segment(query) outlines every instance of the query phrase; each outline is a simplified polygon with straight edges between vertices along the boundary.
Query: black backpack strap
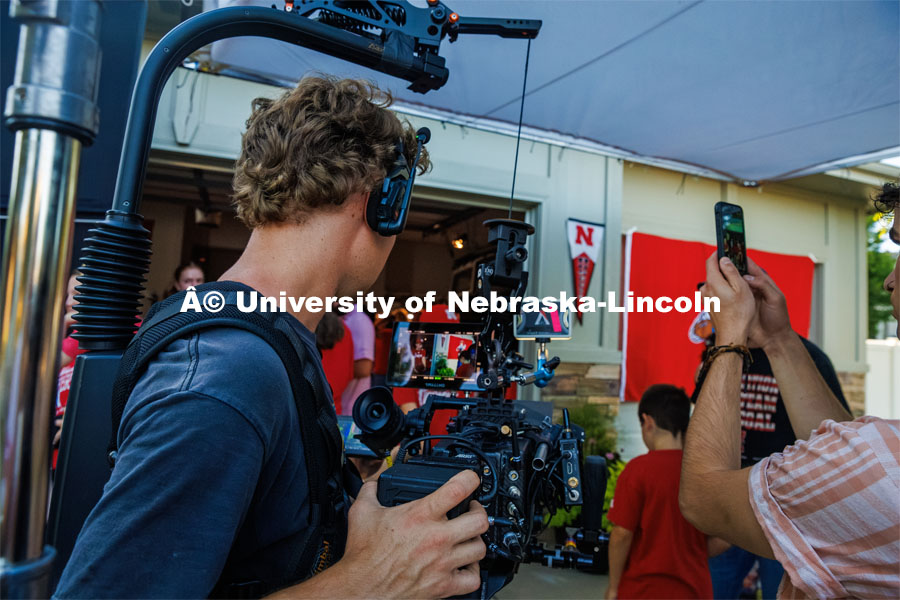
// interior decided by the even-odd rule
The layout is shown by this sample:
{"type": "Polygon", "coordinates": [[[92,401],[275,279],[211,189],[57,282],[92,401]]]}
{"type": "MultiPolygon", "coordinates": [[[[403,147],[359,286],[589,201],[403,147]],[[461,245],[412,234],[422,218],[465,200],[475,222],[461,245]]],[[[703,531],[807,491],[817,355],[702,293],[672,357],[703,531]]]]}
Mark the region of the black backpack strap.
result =
{"type": "MultiPolygon", "coordinates": [[[[305,579],[327,568],[343,554],[346,531],[346,497],[343,486],[343,442],[333,405],[328,402],[309,351],[285,318],[276,320],[275,325],[293,346],[302,363],[303,379],[308,388],[309,395],[316,399],[314,418],[305,421],[317,424],[316,430],[321,434],[317,440],[327,448],[326,454],[333,459],[328,465],[325,484],[322,488],[325,498],[310,503],[310,524],[320,523],[320,527],[310,527],[307,532],[309,537],[323,539],[323,544],[318,547],[311,543],[297,544],[288,563],[287,576],[280,586],[305,579]]],[[[311,449],[311,445],[304,444],[306,453],[311,449]]]]}
{"type": "Polygon", "coordinates": [[[181,311],[187,292],[181,292],[154,305],[123,355],[113,388],[112,409],[112,432],[109,447],[110,463],[114,464],[118,447],[118,431],[128,398],[151,361],[171,343],[199,331],[225,327],[245,330],[263,339],[275,350],[285,367],[291,386],[298,415],[309,483],[310,525],[294,548],[284,581],[230,583],[225,575],[212,593],[216,596],[260,595],[307,577],[331,564],[342,555],[346,526],[343,488],[341,478],[343,444],[333,406],[321,388],[319,374],[305,344],[287,320],[288,316],[278,313],[242,312],[237,306],[236,293],[248,289],[242,285],[230,282],[214,282],[196,287],[198,299],[215,290],[223,295],[225,306],[218,312],[181,311]]]}

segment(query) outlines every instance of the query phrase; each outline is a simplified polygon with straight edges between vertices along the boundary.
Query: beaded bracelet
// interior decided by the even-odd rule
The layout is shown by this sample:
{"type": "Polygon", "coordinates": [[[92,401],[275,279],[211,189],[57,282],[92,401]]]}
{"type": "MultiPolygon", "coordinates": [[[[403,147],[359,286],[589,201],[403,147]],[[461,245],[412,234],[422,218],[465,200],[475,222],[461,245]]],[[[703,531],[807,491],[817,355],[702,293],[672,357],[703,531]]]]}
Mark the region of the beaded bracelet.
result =
{"type": "Polygon", "coordinates": [[[743,359],[743,370],[747,369],[753,361],[752,356],[748,348],[743,345],[728,345],[716,346],[706,349],[705,354],[704,361],[697,379],[694,395],[691,401],[696,402],[700,389],[705,381],[706,376],[714,359],[719,356],[731,352],[741,354],[743,359]]]}
{"type": "Polygon", "coordinates": [[[744,368],[749,367],[753,361],[750,351],[745,345],[730,344],[730,345],[713,346],[708,353],[704,363],[707,369],[709,368],[715,358],[723,354],[732,352],[741,354],[743,358],[744,368]]]}

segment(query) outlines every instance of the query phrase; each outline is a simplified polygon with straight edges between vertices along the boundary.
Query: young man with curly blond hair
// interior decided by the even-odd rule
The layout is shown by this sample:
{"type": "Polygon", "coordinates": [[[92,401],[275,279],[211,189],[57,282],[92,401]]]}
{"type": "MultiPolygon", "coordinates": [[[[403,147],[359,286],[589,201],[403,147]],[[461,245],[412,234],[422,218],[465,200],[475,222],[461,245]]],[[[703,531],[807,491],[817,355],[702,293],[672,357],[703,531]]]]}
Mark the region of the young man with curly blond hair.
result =
{"type": "MultiPolygon", "coordinates": [[[[375,497],[375,483],[365,483],[350,509],[343,557],[326,568],[321,559],[297,569],[295,540],[313,529],[300,420],[316,416],[297,413],[287,372],[275,351],[261,338],[239,329],[215,328],[185,336],[157,355],[131,393],[119,429],[119,457],[103,496],[87,520],[57,590],[57,597],[206,597],[214,593],[241,594],[233,587],[221,589],[222,581],[266,581],[265,591],[285,597],[443,597],[471,592],[480,585],[477,563],[486,551],[480,536],[489,526],[483,507],[472,502],[469,512],[448,522],[446,515],[481,483],[472,471],[458,475],[431,496],[393,508],[382,508],[375,497]],[[317,573],[309,578],[292,576],[299,571],[317,573]]],[[[379,235],[366,221],[367,203],[374,201],[400,146],[411,169],[416,149],[415,133],[387,109],[391,96],[362,81],[309,77],[278,100],[256,99],[234,176],[236,213],[253,231],[244,253],[220,279],[269,296],[342,296],[370,287],[382,269],[396,239],[379,235]]],[[[300,311],[289,318],[291,328],[309,350],[321,388],[327,389],[312,334],[322,314],[300,311]]],[[[417,165],[421,172],[431,165],[424,149],[417,165]]]]}

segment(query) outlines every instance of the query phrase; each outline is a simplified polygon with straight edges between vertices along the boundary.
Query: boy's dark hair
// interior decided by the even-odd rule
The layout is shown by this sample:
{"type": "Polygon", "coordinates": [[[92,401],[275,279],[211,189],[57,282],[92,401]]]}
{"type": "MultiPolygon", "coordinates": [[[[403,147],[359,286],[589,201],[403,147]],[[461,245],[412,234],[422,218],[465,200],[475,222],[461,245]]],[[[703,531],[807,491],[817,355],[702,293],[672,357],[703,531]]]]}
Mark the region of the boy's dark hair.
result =
{"type": "Polygon", "coordinates": [[[688,425],[690,413],[690,401],[684,390],[668,384],[656,384],[649,387],[642,396],[638,408],[639,417],[643,423],[643,415],[648,415],[653,418],[657,426],[676,435],[685,433],[688,425]]]}
{"type": "Polygon", "coordinates": [[[888,182],[882,185],[882,189],[877,192],[873,200],[876,210],[884,214],[889,214],[897,212],[900,207],[900,186],[895,182],[888,182]]]}

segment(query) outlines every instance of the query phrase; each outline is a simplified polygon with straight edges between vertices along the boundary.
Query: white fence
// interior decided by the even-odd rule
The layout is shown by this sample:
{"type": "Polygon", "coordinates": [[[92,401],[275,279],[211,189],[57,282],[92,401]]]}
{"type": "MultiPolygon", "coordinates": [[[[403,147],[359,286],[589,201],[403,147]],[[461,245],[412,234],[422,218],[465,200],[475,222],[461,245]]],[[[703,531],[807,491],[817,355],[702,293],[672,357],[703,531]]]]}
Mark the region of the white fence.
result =
{"type": "Polygon", "coordinates": [[[868,366],[865,387],[865,414],[888,419],[900,419],[900,340],[895,338],[883,340],[866,340],[866,359],[868,366]]]}

